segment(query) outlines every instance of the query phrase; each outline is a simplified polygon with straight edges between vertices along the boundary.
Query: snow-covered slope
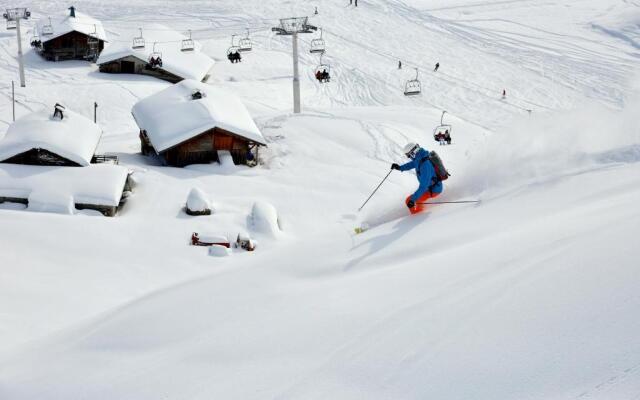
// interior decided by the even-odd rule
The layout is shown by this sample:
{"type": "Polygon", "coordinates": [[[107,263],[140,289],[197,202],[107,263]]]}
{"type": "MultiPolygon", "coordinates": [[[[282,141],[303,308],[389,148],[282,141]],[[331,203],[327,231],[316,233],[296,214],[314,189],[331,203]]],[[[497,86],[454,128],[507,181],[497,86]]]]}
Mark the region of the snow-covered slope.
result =
{"type": "MultiPolygon", "coordinates": [[[[216,63],[209,83],[240,95],[269,144],[259,168],[206,165],[178,169],[161,167],[140,155],[136,127],[129,110],[135,102],[170,85],[147,77],[105,75],[83,62],[48,63],[27,51],[27,88],[17,90],[19,116],[58,101],[90,117],[96,100],[104,133],[99,151],[117,153],[122,164],[135,170],[136,189],[118,218],[66,216],[0,208],[0,399],[304,398],[379,399],[399,398],[496,399],[635,399],[640,394],[640,321],[635,316],[640,305],[639,237],[640,229],[640,131],[636,115],[639,103],[637,3],[623,1],[513,2],[372,0],[351,8],[345,1],[309,2],[129,2],[115,9],[93,0],[76,5],[102,21],[110,38],[147,23],[161,23],[179,31],[190,29],[216,63]],[[405,218],[403,199],[417,187],[413,174],[394,172],[362,213],[355,212],[388,171],[390,163],[402,161],[401,147],[413,140],[438,151],[452,173],[439,200],[481,199],[480,204],[438,204],[419,216],[405,218]],[[291,115],[290,41],[269,31],[281,16],[311,15],[316,5],[319,12],[310,22],[322,27],[334,79],[327,85],[316,84],[312,74],[319,57],[306,53],[312,34],[301,38],[303,114],[291,115]],[[187,245],[192,232],[233,237],[245,230],[259,242],[255,252],[234,251],[230,257],[208,257],[206,248],[187,245]],[[281,235],[264,234],[252,224],[252,206],[263,201],[276,207],[281,235]],[[255,49],[236,65],[224,60],[231,33],[242,34],[249,25],[255,49]],[[215,214],[189,218],[182,209],[193,186],[215,201],[215,214]],[[453,145],[436,148],[431,135],[443,108],[453,128],[453,145]],[[409,99],[401,95],[404,83],[418,64],[425,93],[409,99]],[[364,220],[389,220],[354,237],[353,228],[364,220]]],[[[5,83],[17,76],[15,37],[0,36],[0,73],[5,83]]],[[[33,4],[35,19],[69,6],[58,0],[33,4]]],[[[0,115],[10,115],[10,101],[0,104],[0,115]]]]}

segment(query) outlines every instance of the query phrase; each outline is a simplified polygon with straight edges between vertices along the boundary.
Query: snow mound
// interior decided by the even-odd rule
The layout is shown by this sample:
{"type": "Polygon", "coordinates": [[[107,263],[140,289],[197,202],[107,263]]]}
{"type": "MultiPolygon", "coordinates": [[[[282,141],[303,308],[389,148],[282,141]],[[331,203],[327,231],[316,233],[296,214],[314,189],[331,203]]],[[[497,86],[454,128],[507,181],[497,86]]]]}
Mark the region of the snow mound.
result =
{"type": "Polygon", "coordinates": [[[274,237],[278,236],[281,232],[277,211],[275,207],[269,203],[265,202],[257,202],[253,204],[250,218],[252,227],[255,231],[261,233],[274,237]]]}
{"type": "Polygon", "coordinates": [[[189,215],[211,215],[211,204],[205,193],[200,189],[194,186],[191,190],[188,196],[186,206],[186,213],[189,215]]]}
{"type": "Polygon", "coordinates": [[[71,215],[69,214],[74,214],[75,208],[73,197],[67,194],[53,191],[41,190],[33,190],[28,197],[28,209],[31,211],[64,214],[71,215]]]}
{"type": "Polygon", "coordinates": [[[232,169],[236,167],[231,154],[229,151],[218,151],[219,160],[220,166],[226,169],[232,169]]]}
{"type": "Polygon", "coordinates": [[[231,249],[226,247],[227,246],[219,245],[213,245],[209,247],[209,252],[208,252],[210,256],[221,257],[226,257],[231,255],[231,249]]]}

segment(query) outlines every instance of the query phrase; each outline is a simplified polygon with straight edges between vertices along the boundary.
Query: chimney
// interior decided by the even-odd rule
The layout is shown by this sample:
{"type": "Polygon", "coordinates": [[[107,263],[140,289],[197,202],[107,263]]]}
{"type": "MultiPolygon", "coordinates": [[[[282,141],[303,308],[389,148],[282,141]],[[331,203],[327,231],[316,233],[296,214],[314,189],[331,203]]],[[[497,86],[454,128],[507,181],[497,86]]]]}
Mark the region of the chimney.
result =
{"type": "Polygon", "coordinates": [[[197,89],[193,91],[191,95],[192,99],[193,100],[197,100],[201,99],[206,96],[205,95],[203,92],[198,89],[197,89]]]}
{"type": "Polygon", "coordinates": [[[64,117],[63,112],[66,111],[66,108],[62,105],[58,103],[56,103],[54,107],[54,112],[53,117],[54,119],[59,118],[61,121],[64,117]]]}
{"type": "Polygon", "coordinates": [[[74,17],[76,17],[75,12],[75,8],[76,7],[73,6],[69,7],[70,13],[70,17],[76,18],[74,17]]]}

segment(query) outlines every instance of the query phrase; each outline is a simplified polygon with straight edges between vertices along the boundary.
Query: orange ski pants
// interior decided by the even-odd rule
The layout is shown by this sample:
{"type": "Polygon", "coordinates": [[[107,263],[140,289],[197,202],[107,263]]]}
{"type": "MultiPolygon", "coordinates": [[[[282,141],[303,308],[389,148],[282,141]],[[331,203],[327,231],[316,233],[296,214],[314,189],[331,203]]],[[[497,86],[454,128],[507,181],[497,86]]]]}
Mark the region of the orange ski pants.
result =
{"type": "MultiPolygon", "coordinates": [[[[416,214],[421,212],[425,210],[425,205],[419,203],[423,203],[427,201],[428,199],[437,197],[440,193],[432,193],[428,191],[420,197],[416,202],[415,206],[413,208],[409,209],[411,213],[412,214],[416,214]]],[[[409,200],[411,199],[411,195],[406,198],[405,203],[406,204],[408,205],[409,200]]]]}

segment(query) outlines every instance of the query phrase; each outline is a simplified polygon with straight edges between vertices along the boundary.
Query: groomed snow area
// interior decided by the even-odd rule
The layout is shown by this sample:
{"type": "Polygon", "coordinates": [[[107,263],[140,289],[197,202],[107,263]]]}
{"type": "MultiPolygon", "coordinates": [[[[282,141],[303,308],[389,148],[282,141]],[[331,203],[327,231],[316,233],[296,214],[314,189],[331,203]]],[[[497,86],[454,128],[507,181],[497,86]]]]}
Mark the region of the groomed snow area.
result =
{"type": "Polygon", "coordinates": [[[81,166],[89,166],[94,155],[102,134],[100,127],[87,117],[67,109],[64,113],[63,119],[53,117],[53,103],[52,106],[32,112],[19,118],[9,126],[4,137],[0,137],[0,162],[33,149],[43,149],[76,163],[81,166]]]}
{"type": "Polygon", "coordinates": [[[108,39],[101,21],[83,13],[75,11],[75,17],[70,17],[70,11],[67,11],[53,15],[43,15],[37,20],[35,29],[38,34],[40,40],[44,43],[74,31],[89,35],[106,42],[108,39]],[[51,26],[53,33],[50,35],[44,35],[43,26],[51,26]]]}
{"type": "Polygon", "coordinates": [[[122,31],[104,50],[97,61],[97,65],[103,64],[129,56],[135,57],[146,63],[152,54],[161,55],[162,61],[162,69],[184,79],[193,79],[200,81],[204,79],[214,65],[215,61],[204,53],[202,53],[200,43],[194,41],[194,49],[190,51],[181,51],[182,41],[188,39],[188,37],[164,25],[145,23],[142,33],[146,45],[142,48],[132,48],[133,39],[140,36],[140,30],[122,31]]]}
{"type": "Polygon", "coordinates": [[[129,171],[121,166],[105,164],[96,164],[85,167],[67,167],[37,166],[0,163],[0,197],[12,197],[24,199],[31,198],[31,194],[35,192],[40,194],[39,198],[45,201],[48,193],[53,200],[59,193],[72,198],[75,204],[88,204],[106,206],[115,206],[119,204],[129,171]]]}
{"type": "MultiPolygon", "coordinates": [[[[62,99],[68,107],[90,118],[98,102],[98,121],[105,131],[98,150],[117,154],[122,165],[135,171],[137,187],[118,217],[104,218],[28,212],[0,205],[0,398],[13,400],[122,399],[272,399],[623,400],[640,398],[640,245],[640,128],[636,114],[640,106],[638,2],[626,0],[508,1],[448,0],[362,0],[356,9],[343,0],[313,2],[116,0],[112,3],[84,0],[74,5],[101,20],[111,39],[156,22],[182,33],[191,28],[204,53],[217,60],[208,85],[233,93],[245,104],[269,146],[260,150],[262,165],[255,168],[209,164],[180,169],[160,166],[154,158],[141,156],[137,125],[129,112],[135,103],[171,85],[147,76],[100,74],[95,65],[78,61],[51,63],[25,50],[27,88],[16,88],[18,118],[62,99]],[[401,148],[410,140],[437,151],[452,174],[439,201],[482,200],[477,204],[437,204],[410,218],[402,202],[418,186],[414,174],[394,172],[361,212],[356,211],[389,171],[390,163],[405,161],[401,148]],[[311,15],[317,5],[319,13],[309,22],[322,27],[333,78],[329,84],[318,84],[312,76],[320,58],[307,52],[314,34],[300,35],[302,114],[291,114],[291,37],[276,36],[271,30],[283,16],[311,15]],[[192,232],[235,239],[241,231],[260,243],[252,253],[234,249],[230,257],[209,256],[209,248],[189,245],[192,232]],[[185,197],[194,186],[215,198],[216,213],[192,218],[184,213],[185,197]],[[235,65],[225,60],[231,34],[243,35],[249,25],[254,49],[235,65]],[[437,146],[431,135],[443,112],[452,129],[452,146],[437,146]],[[418,65],[424,93],[409,98],[402,95],[405,81],[414,77],[418,65]],[[276,236],[254,224],[256,214],[273,223],[281,230],[276,236]],[[354,227],[372,221],[370,230],[354,236],[354,227]]],[[[15,32],[0,34],[0,91],[8,100],[17,73],[15,32]]],[[[32,23],[69,7],[65,1],[31,2],[32,23]]],[[[0,102],[0,137],[11,121],[11,101],[0,102]]]]}
{"type": "Polygon", "coordinates": [[[146,130],[148,138],[157,152],[161,152],[214,128],[221,128],[257,143],[266,144],[265,140],[242,101],[233,94],[229,92],[195,80],[184,80],[142,100],[135,104],[132,110],[132,114],[141,130],[146,130]],[[192,95],[195,91],[200,91],[204,96],[199,99],[193,99],[192,95]]]}

